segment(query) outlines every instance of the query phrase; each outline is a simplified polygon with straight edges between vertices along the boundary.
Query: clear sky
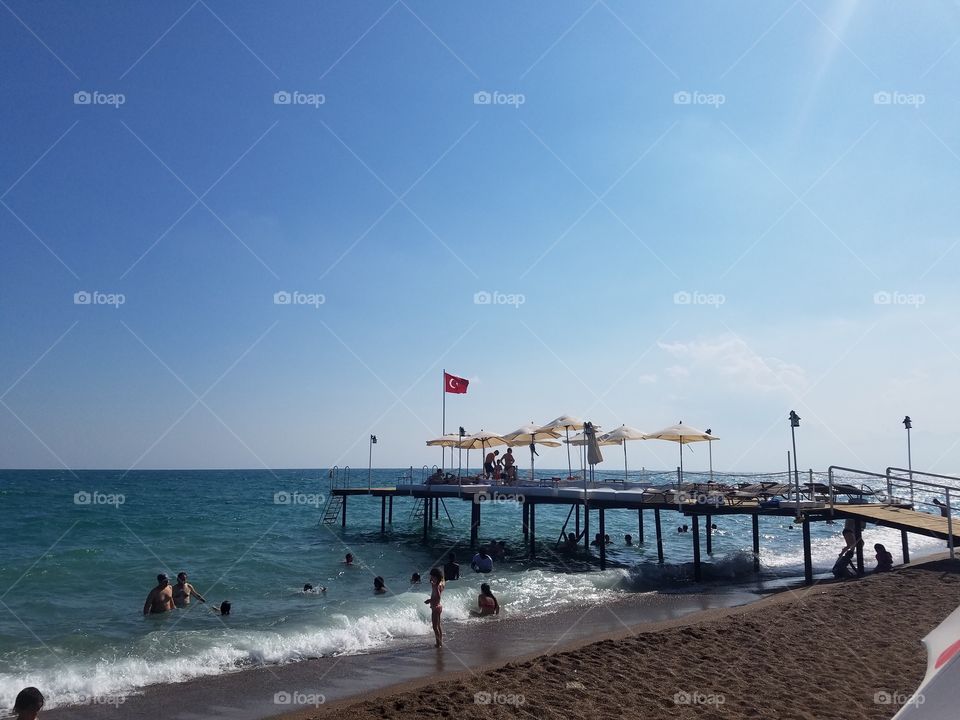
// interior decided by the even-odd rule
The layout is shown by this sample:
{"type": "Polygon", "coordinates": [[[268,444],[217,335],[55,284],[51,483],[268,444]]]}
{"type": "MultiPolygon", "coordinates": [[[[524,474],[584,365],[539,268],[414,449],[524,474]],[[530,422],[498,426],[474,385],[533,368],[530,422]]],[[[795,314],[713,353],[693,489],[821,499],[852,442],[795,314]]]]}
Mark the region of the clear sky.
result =
{"type": "MultiPolygon", "coordinates": [[[[839,464],[875,468],[906,463],[903,415],[912,415],[915,468],[960,471],[960,443],[954,405],[960,389],[957,267],[960,170],[960,6],[955,2],[641,2],[610,0],[463,2],[396,0],[252,3],[221,0],[111,3],[1,0],[0,127],[0,465],[7,467],[365,467],[369,432],[378,434],[375,466],[419,466],[440,460],[423,442],[440,431],[441,369],[470,378],[470,393],[447,398],[447,427],[504,432],[571,413],[610,428],[623,423],[649,431],[681,420],[721,436],[713,454],[718,469],[779,470],[789,448],[788,410],[800,413],[799,466],[839,464]]],[[[676,446],[647,441],[630,448],[634,465],[674,466],[676,446]]],[[[546,450],[542,467],[566,464],[562,450],[546,450]]],[[[695,447],[688,466],[706,466],[706,452],[695,447]]]]}

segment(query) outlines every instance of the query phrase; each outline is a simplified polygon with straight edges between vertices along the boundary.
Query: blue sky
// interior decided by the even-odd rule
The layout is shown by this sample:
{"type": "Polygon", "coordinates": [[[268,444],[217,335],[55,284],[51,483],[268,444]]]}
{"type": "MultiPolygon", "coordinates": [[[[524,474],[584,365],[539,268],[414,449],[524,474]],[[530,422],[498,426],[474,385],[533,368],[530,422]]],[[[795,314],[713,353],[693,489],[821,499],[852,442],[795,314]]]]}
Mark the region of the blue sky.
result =
{"type": "MultiPolygon", "coordinates": [[[[788,410],[800,413],[800,466],[905,464],[904,414],[914,417],[914,464],[934,471],[960,471],[960,450],[951,401],[960,391],[956,284],[960,129],[957,124],[960,6],[951,2],[530,2],[247,2],[91,3],[3,1],[0,13],[5,151],[0,158],[0,465],[7,467],[319,467],[366,464],[368,433],[378,434],[375,465],[416,467],[440,459],[422,443],[440,430],[441,368],[472,379],[469,394],[449,398],[446,425],[503,432],[569,412],[611,428],[623,422],[649,431],[682,420],[722,436],[713,456],[720,469],[781,469],[789,445],[788,410]],[[307,304],[275,304],[284,291],[307,304]],[[474,301],[482,292],[512,303],[474,301]]],[[[650,441],[630,450],[635,465],[672,467],[675,447],[650,441]]],[[[560,450],[544,451],[541,466],[565,464],[560,450]]],[[[705,452],[694,450],[689,465],[705,465],[705,452]]]]}

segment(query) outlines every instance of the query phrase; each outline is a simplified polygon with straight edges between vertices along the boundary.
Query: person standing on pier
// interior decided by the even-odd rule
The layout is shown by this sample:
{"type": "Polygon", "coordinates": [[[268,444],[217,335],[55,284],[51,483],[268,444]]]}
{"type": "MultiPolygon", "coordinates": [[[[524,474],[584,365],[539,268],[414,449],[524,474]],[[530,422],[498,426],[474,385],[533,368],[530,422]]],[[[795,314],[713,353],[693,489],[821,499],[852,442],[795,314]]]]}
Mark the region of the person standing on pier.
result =
{"type": "Polygon", "coordinates": [[[485,457],[484,462],[484,467],[485,479],[489,480],[493,479],[495,471],[495,464],[497,460],[497,456],[499,455],[499,450],[489,452],[485,457]]]}

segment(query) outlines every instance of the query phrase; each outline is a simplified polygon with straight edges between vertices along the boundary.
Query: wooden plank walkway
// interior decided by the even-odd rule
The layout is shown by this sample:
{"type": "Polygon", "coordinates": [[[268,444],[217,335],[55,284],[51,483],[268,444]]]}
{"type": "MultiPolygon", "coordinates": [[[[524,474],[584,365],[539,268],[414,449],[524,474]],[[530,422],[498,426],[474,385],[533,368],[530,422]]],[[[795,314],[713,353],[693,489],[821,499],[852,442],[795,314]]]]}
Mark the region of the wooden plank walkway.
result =
{"type": "MultiPolygon", "coordinates": [[[[850,517],[897,529],[946,540],[949,534],[947,518],[916,511],[909,508],[876,504],[866,504],[862,505],[834,505],[835,514],[841,517],[850,517]]],[[[954,545],[960,545],[960,518],[953,518],[954,545]]]]}

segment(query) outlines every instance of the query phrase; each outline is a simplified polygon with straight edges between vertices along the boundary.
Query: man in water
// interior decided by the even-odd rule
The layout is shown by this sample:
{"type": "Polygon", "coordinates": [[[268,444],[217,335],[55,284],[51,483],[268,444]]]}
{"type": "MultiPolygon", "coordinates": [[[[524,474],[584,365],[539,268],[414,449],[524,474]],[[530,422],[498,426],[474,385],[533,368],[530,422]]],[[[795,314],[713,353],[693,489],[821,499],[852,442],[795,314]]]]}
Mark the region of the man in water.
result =
{"type": "Polygon", "coordinates": [[[157,576],[158,585],[149,592],[143,610],[143,615],[154,614],[160,614],[174,609],[173,592],[166,574],[162,573],[157,576]]]}
{"type": "Polygon", "coordinates": [[[187,580],[187,574],[182,571],[177,576],[177,582],[172,589],[172,596],[175,607],[180,608],[184,608],[189,605],[191,596],[195,596],[200,602],[206,603],[206,601],[187,580]]]}
{"type": "Polygon", "coordinates": [[[460,576],[460,567],[456,560],[455,554],[451,552],[448,556],[448,561],[443,567],[443,572],[445,581],[458,580],[460,576]]]}
{"type": "Polygon", "coordinates": [[[493,569],[493,560],[488,553],[486,547],[482,547],[476,555],[472,558],[471,566],[476,572],[485,573],[490,573],[493,569]]]}

